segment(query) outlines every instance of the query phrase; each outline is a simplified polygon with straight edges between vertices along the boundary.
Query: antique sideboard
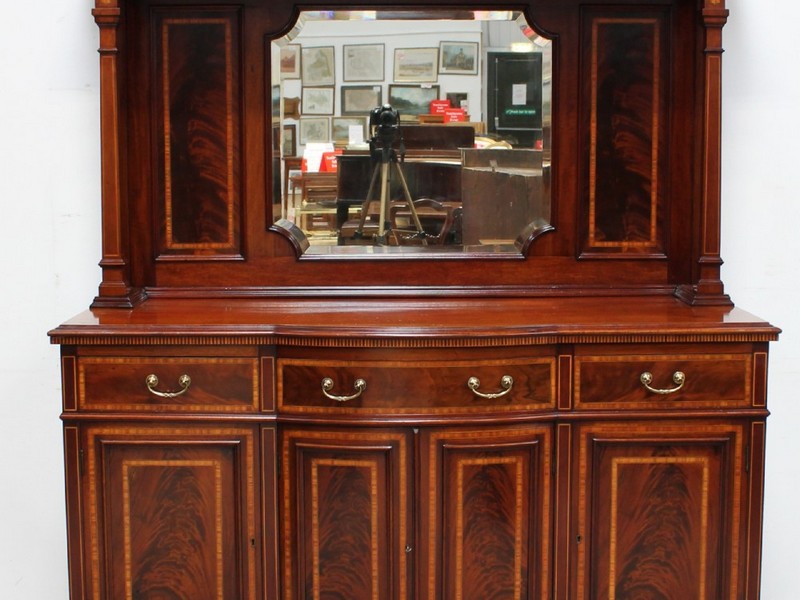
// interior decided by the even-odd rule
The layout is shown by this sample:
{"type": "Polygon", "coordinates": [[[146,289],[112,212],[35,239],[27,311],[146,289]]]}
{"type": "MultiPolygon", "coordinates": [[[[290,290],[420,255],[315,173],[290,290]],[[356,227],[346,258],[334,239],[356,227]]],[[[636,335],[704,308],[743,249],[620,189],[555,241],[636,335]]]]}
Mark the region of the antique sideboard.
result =
{"type": "MultiPolygon", "coordinates": [[[[779,329],[733,305],[720,278],[720,133],[722,29],[729,14],[722,0],[532,0],[528,2],[441,0],[423,6],[404,0],[330,1],[325,10],[302,0],[97,0],[93,14],[100,31],[103,243],[99,292],[88,310],[49,332],[61,351],[70,597],[76,599],[546,600],[633,599],[759,599],[768,351],[779,329]],[[423,18],[484,28],[476,53],[497,42],[478,21],[508,18],[550,50],[549,67],[535,86],[549,89],[539,130],[549,200],[515,238],[450,248],[377,240],[359,245],[323,247],[281,212],[286,173],[281,154],[289,118],[275,92],[288,89],[273,58],[282,48],[319,50],[291,34],[312,12],[323,26],[359,16],[397,24],[402,34],[360,44],[386,53],[386,74],[374,89],[413,70],[388,50],[423,18]]],[[[437,85],[457,91],[480,66],[444,63],[448,37],[441,40],[437,85]]],[[[347,58],[358,40],[331,36],[319,44],[347,58]]],[[[503,191],[478,199],[502,209],[503,191]]]]}

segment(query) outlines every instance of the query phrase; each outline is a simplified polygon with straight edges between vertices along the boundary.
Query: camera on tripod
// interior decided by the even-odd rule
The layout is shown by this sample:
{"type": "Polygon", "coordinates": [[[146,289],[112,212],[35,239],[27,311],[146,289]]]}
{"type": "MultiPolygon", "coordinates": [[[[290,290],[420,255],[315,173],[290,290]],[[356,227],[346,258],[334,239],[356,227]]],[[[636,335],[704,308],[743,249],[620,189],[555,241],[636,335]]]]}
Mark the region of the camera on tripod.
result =
{"type": "Polygon", "coordinates": [[[365,225],[373,195],[379,181],[380,183],[380,210],[377,233],[374,240],[379,244],[387,244],[393,239],[395,244],[399,243],[400,239],[393,230],[389,217],[390,191],[389,187],[390,171],[395,173],[401,185],[407,208],[411,214],[415,232],[403,239],[418,238],[423,245],[427,245],[426,235],[422,227],[407,184],[398,160],[398,154],[393,147],[394,143],[399,140],[399,150],[401,162],[405,152],[400,129],[400,116],[398,111],[387,103],[371,110],[369,117],[370,139],[370,153],[374,167],[366,198],[362,206],[359,225],[353,236],[355,240],[363,238],[365,225]]]}

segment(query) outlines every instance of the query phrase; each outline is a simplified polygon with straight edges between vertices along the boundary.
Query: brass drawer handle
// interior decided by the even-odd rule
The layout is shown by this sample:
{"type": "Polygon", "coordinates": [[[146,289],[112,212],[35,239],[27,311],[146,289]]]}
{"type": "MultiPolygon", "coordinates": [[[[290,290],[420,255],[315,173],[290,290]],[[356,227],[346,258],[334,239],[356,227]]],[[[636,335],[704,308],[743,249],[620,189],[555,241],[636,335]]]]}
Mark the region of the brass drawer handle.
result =
{"type": "Polygon", "coordinates": [[[503,391],[491,393],[483,393],[478,391],[480,384],[480,380],[476,377],[469,377],[467,384],[468,388],[476,395],[482,398],[489,399],[495,399],[503,396],[509,393],[512,389],[514,381],[512,377],[508,375],[504,375],[501,379],[500,384],[503,389],[503,391]]]}
{"type": "Polygon", "coordinates": [[[354,385],[356,392],[355,394],[348,396],[341,396],[330,394],[329,391],[333,388],[334,384],[333,380],[327,377],[322,380],[322,393],[328,398],[338,402],[346,402],[358,398],[366,388],[366,381],[360,378],[356,379],[354,385]]]}
{"type": "Polygon", "coordinates": [[[653,380],[653,375],[649,372],[643,372],[640,376],[640,381],[648,391],[656,394],[665,395],[672,394],[680,390],[684,385],[686,381],[686,377],[684,373],[680,371],[674,372],[672,377],[673,381],[677,386],[673,388],[662,389],[651,387],[651,384],[653,380]]]}
{"type": "Polygon", "coordinates": [[[153,389],[160,383],[158,378],[155,374],[151,374],[146,377],[146,385],[148,390],[155,395],[162,398],[174,398],[183,394],[187,391],[191,383],[190,375],[184,374],[179,377],[178,382],[181,387],[181,389],[177,391],[166,391],[164,392],[153,389]]]}

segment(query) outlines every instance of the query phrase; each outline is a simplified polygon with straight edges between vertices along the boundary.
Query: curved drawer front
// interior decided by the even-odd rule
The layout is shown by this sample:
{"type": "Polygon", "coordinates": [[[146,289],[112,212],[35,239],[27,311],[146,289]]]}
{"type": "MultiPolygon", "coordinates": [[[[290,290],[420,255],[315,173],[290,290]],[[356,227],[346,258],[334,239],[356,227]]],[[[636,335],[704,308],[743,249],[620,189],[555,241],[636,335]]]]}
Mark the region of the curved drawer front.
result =
{"type": "Polygon", "coordinates": [[[656,355],[580,356],[575,358],[574,400],[576,409],[643,409],[660,408],[669,409],[682,406],[694,408],[749,407],[752,403],[752,354],[702,354],[698,355],[656,355]]]}
{"type": "Polygon", "coordinates": [[[79,408],[84,410],[131,411],[146,410],[190,412],[250,412],[258,410],[258,363],[256,358],[141,357],[83,357],[78,360],[79,408]]]}
{"type": "Polygon", "coordinates": [[[535,411],[553,408],[555,393],[555,359],[548,357],[537,358],[472,361],[411,362],[278,359],[278,386],[279,408],[284,413],[345,413],[395,414],[428,413],[433,414],[485,412],[535,411]],[[325,396],[322,382],[327,378],[331,380],[329,395],[341,397],[337,400],[325,396]],[[478,378],[475,392],[468,387],[469,378],[478,378]],[[360,378],[366,386],[360,394],[355,385],[360,378]],[[509,375],[514,382],[504,387],[502,379],[509,375]]]}

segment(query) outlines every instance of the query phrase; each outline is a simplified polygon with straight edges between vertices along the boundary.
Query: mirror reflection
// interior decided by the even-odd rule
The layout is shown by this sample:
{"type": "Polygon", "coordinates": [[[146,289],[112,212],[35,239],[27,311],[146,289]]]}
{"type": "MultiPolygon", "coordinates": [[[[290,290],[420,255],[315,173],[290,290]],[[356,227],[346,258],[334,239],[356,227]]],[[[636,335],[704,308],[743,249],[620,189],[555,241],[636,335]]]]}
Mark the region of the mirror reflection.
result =
{"type": "Polygon", "coordinates": [[[277,227],[301,240],[305,255],[411,255],[449,253],[457,255],[508,254],[519,256],[537,234],[550,229],[551,42],[534,31],[521,13],[509,11],[304,11],[289,34],[272,42],[272,97],[274,196],[273,214],[277,227]]]}

